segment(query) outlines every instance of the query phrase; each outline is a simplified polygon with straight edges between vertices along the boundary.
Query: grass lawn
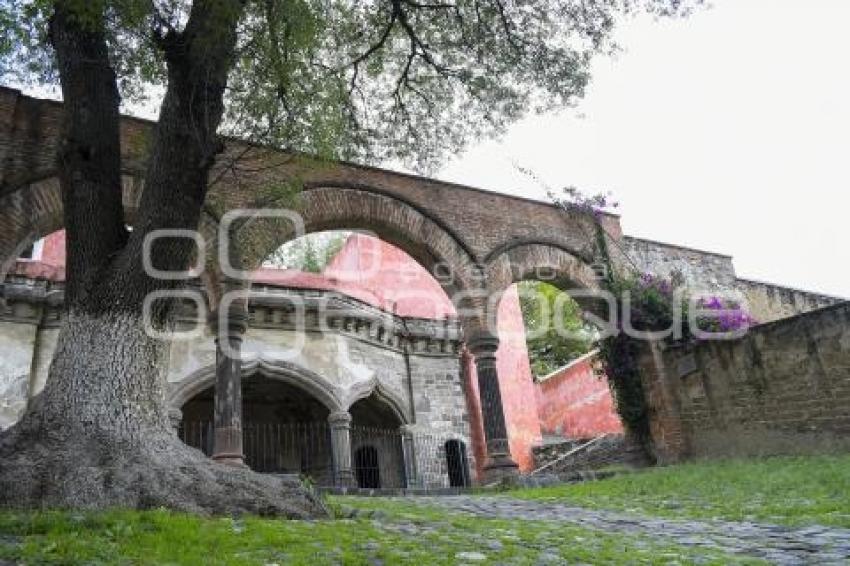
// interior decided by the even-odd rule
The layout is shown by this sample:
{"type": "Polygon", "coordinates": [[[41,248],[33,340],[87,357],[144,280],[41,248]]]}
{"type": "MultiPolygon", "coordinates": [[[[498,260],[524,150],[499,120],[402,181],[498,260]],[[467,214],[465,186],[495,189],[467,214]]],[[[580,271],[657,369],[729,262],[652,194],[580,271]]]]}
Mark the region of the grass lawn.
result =
{"type": "Polygon", "coordinates": [[[756,460],[736,460],[678,465],[664,468],[656,468],[599,481],[546,488],[511,491],[510,496],[539,500],[552,500],[586,507],[628,510],[667,517],[718,518],[729,520],[753,520],[791,525],[815,524],[850,527],[850,455],[826,457],[769,458],[756,460]]]}
{"type": "Polygon", "coordinates": [[[417,564],[421,565],[477,563],[500,564],[628,563],[633,564],[680,564],[684,563],[721,564],[743,561],[715,551],[665,544],[659,541],[611,535],[603,532],[534,521],[507,521],[448,514],[398,501],[344,498],[344,506],[362,509],[357,518],[316,521],[289,521],[253,518],[202,518],[163,511],[87,513],[40,512],[36,513],[0,512],[0,558],[31,564],[182,564],[273,565],[308,564],[314,566],[330,564],[359,565],[417,564]]]}
{"type": "MultiPolygon", "coordinates": [[[[337,516],[351,516],[350,509],[356,510],[353,517],[313,521],[289,521],[255,518],[205,518],[156,510],[140,512],[118,510],[98,513],[0,511],[0,564],[5,560],[30,564],[144,564],[311,565],[339,564],[379,566],[481,563],[496,564],[561,564],[566,563],[619,564],[725,564],[743,561],[709,547],[681,546],[647,536],[613,534],[600,530],[540,521],[507,520],[454,514],[405,501],[349,497],[327,499],[337,516]]],[[[582,484],[509,492],[509,496],[675,517],[741,519],[790,524],[818,524],[850,527],[850,456],[834,457],[784,458],[692,464],[650,470],[582,484]]]]}

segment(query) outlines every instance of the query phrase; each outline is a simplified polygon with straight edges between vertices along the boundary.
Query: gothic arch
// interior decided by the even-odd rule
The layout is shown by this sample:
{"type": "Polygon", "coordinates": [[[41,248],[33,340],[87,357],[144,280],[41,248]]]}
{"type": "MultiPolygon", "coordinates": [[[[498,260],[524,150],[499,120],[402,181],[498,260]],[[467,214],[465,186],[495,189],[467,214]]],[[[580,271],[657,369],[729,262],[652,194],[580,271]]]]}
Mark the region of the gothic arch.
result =
{"type": "Polygon", "coordinates": [[[389,407],[395,415],[401,424],[410,424],[412,420],[408,406],[397,394],[390,389],[384,386],[378,379],[373,377],[371,380],[362,383],[355,386],[346,399],[346,410],[359,401],[367,398],[373,395],[380,401],[389,407]]]}
{"type": "MultiPolygon", "coordinates": [[[[341,400],[336,388],[327,380],[319,374],[293,363],[282,361],[268,362],[260,360],[255,360],[243,363],[243,375],[249,375],[254,372],[259,373],[265,377],[283,382],[296,387],[311,395],[324,405],[331,412],[347,410],[347,406],[341,400]]],[[[203,391],[214,386],[216,375],[215,365],[209,365],[191,374],[180,381],[168,395],[168,403],[170,407],[179,409],[187,402],[203,391]]]]}

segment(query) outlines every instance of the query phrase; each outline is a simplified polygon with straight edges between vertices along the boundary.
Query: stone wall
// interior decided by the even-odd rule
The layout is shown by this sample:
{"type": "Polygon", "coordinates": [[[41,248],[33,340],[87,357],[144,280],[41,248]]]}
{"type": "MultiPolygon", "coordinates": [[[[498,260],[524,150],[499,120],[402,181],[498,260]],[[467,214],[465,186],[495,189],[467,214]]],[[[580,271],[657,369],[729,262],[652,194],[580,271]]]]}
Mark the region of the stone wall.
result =
{"type": "Polygon", "coordinates": [[[17,276],[9,276],[0,286],[0,429],[8,427],[16,422],[26,407],[29,398],[42,390],[52,354],[59,314],[55,300],[58,296],[53,284],[17,276]]]}
{"type": "MultiPolygon", "coordinates": [[[[262,291],[249,305],[250,324],[243,343],[245,375],[257,373],[294,384],[313,394],[331,410],[346,410],[360,399],[373,395],[393,409],[402,424],[409,423],[408,429],[439,462],[423,462],[420,486],[448,487],[444,454],[438,449],[450,438],[471,446],[472,442],[460,370],[460,330],[456,321],[404,318],[384,312],[370,305],[333,292],[307,289],[288,289],[256,285],[255,290],[262,291]],[[293,304],[300,304],[304,330],[297,330],[293,304]]],[[[0,427],[5,428],[16,422],[30,399],[42,390],[56,345],[62,302],[47,303],[45,297],[53,291],[61,292],[62,283],[11,278],[2,286],[6,303],[0,307],[0,427]]],[[[166,372],[170,402],[177,408],[214,384],[215,342],[205,327],[190,339],[173,340],[166,372]]],[[[185,332],[199,323],[188,305],[178,315],[177,330],[185,332]]],[[[476,460],[469,454],[471,467],[476,460]]]]}
{"type": "Polygon", "coordinates": [[[37,325],[0,319],[0,429],[6,428],[16,422],[26,407],[29,394],[31,368],[36,339],[37,325]]]}
{"type": "Polygon", "coordinates": [[[731,256],[626,236],[621,241],[628,258],[639,271],[652,273],[666,278],[679,277],[690,287],[702,291],[736,292],[747,306],[747,310],[760,322],[766,323],[839,303],[845,299],[823,294],[737,277],[731,256]]]}
{"type": "Polygon", "coordinates": [[[720,254],[628,236],[624,236],[621,241],[624,251],[638,271],[652,273],[669,279],[678,273],[689,286],[705,289],[734,289],[736,277],[731,256],[720,254]]]}
{"type": "MultiPolygon", "coordinates": [[[[660,379],[666,379],[672,399],[667,405],[672,410],[665,415],[670,420],[661,426],[676,434],[675,417],[678,412],[681,436],[680,455],[692,457],[711,457],[845,451],[850,448],[850,302],[752,328],[745,337],[732,341],[711,341],[692,346],[667,349],[662,355],[663,372],[660,379]]],[[[656,385],[656,393],[664,389],[663,385],[656,385]]]]}
{"type": "Polygon", "coordinates": [[[741,278],[736,278],[736,288],[742,292],[749,307],[749,311],[755,319],[763,323],[781,319],[840,303],[845,300],[840,298],[828,295],[741,278]]]}

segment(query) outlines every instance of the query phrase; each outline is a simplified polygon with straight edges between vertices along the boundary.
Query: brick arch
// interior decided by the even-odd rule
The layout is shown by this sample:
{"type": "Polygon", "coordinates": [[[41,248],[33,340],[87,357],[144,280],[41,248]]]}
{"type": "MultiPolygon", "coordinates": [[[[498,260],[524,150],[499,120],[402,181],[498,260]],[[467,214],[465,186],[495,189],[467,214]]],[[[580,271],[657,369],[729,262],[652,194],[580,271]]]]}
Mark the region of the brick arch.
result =
{"type": "Polygon", "coordinates": [[[596,273],[591,266],[591,260],[584,252],[568,249],[559,245],[548,242],[531,241],[517,243],[504,247],[488,256],[486,266],[487,278],[491,289],[498,291],[505,289],[514,283],[525,280],[543,280],[566,290],[573,289],[587,289],[594,290],[600,288],[596,273]]]}
{"type": "MultiPolygon", "coordinates": [[[[63,207],[60,185],[57,177],[49,176],[25,185],[0,197],[0,209],[5,212],[0,224],[0,281],[4,278],[22,251],[37,240],[51,233],[64,228],[63,207]]],[[[131,224],[135,216],[137,204],[143,188],[143,180],[139,175],[125,174],[122,178],[122,196],[126,221],[131,224]]]]}
{"type": "MultiPolygon", "coordinates": [[[[594,292],[602,289],[597,273],[593,268],[589,257],[584,252],[571,250],[550,242],[542,241],[516,242],[490,254],[486,267],[487,279],[491,295],[488,305],[488,322],[492,328],[496,328],[496,315],[502,295],[515,283],[522,281],[535,280],[547,282],[564,291],[594,292]]],[[[604,305],[593,299],[579,296],[575,298],[582,308],[600,314],[605,314],[604,305]]]]}
{"type": "MultiPolygon", "coordinates": [[[[0,210],[4,211],[3,218],[0,218],[0,283],[4,280],[6,275],[14,266],[16,260],[24,250],[39,239],[64,228],[63,205],[58,177],[48,176],[25,185],[0,197],[0,210]]],[[[201,216],[199,231],[208,244],[207,249],[207,270],[202,278],[213,296],[217,281],[213,260],[215,256],[214,242],[219,224],[205,210],[201,216]]],[[[126,172],[122,177],[122,197],[125,221],[132,226],[134,222],[138,204],[144,187],[144,178],[139,174],[126,172]]]]}
{"type": "MultiPolygon", "coordinates": [[[[340,186],[319,186],[303,190],[296,209],[303,219],[304,234],[329,230],[363,230],[372,232],[381,239],[405,251],[435,277],[451,298],[461,291],[482,286],[474,277],[478,270],[473,258],[461,242],[440,224],[416,206],[388,194],[359,187],[355,188],[340,186]]],[[[257,218],[248,222],[238,230],[233,240],[237,243],[242,264],[246,270],[259,267],[264,259],[280,246],[298,236],[290,221],[257,218]]]]}

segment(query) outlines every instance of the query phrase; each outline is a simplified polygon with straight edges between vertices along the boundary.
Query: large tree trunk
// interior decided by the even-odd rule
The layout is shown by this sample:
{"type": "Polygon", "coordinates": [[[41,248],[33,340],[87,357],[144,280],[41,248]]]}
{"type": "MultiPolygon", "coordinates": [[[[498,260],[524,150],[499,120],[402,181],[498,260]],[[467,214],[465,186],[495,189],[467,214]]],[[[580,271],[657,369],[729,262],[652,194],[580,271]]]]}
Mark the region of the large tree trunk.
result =
{"type": "MultiPolygon", "coordinates": [[[[118,94],[101,21],[82,21],[73,14],[73,3],[57,0],[50,31],[65,99],[65,131],[59,166],[68,235],[68,281],[66,289],[66,317],[44,391],[31,405],[19,423],[0,436],[0,505],[27,507],[101,508],[118,506],[145,508],[162,506],[181,510],[222,513],[246,512],[301,517],[325,513],[321,502],[297,480],[267,476],[209,461],[202,453],[183,444],[169,426],[165,397],[166,344],[146,334],[142,318],[143,297],[169,283],[153,279],[144,272],[141,252],[144,236],[157,229],[194,229],[197,225],[209,171],[220,145],[216,133],[221,118],[223,92],[235,42],[235,29],[242,3],[237,0],[195,1],[185,31],[162,40],[169,67],[169,83],[155,137],[136,225],[130,236],[125,229],[121,202],[118,94]]],[[[193,255],[191,242],[172,239],[153,249],[157,269],[184,270],[193,255]]]]}
{"type": "Polygon", "coordinates": [[[113,507],[146,508],[164,507],[191,512],[226,514],[242,512],[303,518],[323,513],[322,503],[295,479],[283,479],[213,462],[198,451],[183,444],[169,427],[163,401],[163,345],[144,334],[140,320],[123,314],[98,317],[69,313],[45,389],[19,424],[0,437],[0,504],[16,507],[48,507],[94,509],[113,507]]]}

